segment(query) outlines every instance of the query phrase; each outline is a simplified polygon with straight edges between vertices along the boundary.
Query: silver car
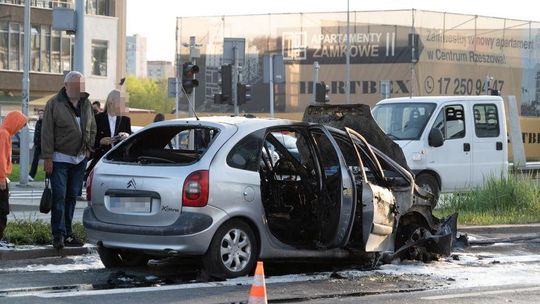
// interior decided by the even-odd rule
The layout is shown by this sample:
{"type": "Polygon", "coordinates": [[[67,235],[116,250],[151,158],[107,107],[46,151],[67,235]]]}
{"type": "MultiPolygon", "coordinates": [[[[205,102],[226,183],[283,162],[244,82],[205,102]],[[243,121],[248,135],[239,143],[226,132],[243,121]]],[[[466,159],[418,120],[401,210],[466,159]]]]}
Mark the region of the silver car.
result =
{"type": "Polygon", "coordinates": [[[174,120],[155,123],[141,130],[114,148],[102,158],[91,174],[87,183],[89,204],[84,213],[83,221],[89,241],[97,244],[99,254],[106,267],[146,264],[149,258],[173,256],[201,256],[205,270],[212,275],[223,277],[241,276],[249,273],[258,259],[319,258],[339,258],[361,253],[392,253],[399,247],[411,253],[420,235],[436,234],[436,225],[423,219],[413,201],[414,181],[410,173],[382,153],[371,147],[361,135],[350,129],[344,131],[320,125],[284,120],[235,117],[213,117],[200,119],[174,120]],[[407,227],[399,227],[400,219],[406,219],[407,227]]]}

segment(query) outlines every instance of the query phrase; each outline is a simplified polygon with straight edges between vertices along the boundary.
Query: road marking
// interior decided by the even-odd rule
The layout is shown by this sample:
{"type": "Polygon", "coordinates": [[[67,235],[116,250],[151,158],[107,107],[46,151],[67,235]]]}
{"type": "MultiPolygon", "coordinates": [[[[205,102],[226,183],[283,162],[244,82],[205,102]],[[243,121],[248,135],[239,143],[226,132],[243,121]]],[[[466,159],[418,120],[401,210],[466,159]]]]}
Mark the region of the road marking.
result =
{"type": "Polygon", "coordinates": [[[530,287],[528,288],[518,288],[498,290],[475,292],[455,294],[436,296],[423,297],[422,300],[441,300],[445,299],[464,298],[474,297],[479,296],[492,295],[508,293],[512,293],[532,291],[540,291],[540,287],[530,287]]]}

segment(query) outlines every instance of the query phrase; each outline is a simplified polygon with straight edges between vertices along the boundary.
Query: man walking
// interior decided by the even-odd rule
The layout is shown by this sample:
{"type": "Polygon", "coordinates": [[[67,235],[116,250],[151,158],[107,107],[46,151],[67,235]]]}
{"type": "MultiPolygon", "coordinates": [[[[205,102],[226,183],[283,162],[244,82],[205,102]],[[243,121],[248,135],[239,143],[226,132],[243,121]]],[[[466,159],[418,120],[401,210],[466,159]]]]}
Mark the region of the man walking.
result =
{"type": "Polygon", "coordinates": [[[29,181],[33,181],[36,175],[39,161],[41,153],[41,130],[42,126],[43,114],[44,113],[43,109],[39,109],[38,112],[38,120],[35,125],[34,134],[34,150],[32,162],[31,167],[29,174],[29,181]]]}
{"type": "Polygon", "coordinates": [[[87,160],[93,147],[96,134],[96,126],[92,107],[87,95],[84,91],[84,76],[76,71],[71,71],[64,77],[64,86],[59,92],[47,102],[44,113],[41,138],[42,157],[44,161],[44,171],[50,176],[53,202],[51,213],[51,226],[53,238],[53,248],[60,249],[66,246],[82,246],[82,243],[74,238],[72,232],[72,222],[77,195],[82,186],[87,160]]]}

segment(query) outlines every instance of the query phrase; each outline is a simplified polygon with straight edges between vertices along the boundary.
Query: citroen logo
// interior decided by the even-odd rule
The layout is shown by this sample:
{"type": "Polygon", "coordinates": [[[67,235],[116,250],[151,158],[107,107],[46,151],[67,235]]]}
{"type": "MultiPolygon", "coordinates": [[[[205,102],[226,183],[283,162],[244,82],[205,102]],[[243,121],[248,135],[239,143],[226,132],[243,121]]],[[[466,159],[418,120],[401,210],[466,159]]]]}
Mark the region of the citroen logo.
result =
{"type": "Polygon", "coordinates": [[[129,189],[130,188],[136,189],[136,183],[134,179],[132,177],[132,180],[131,178],[127,184],[127,188],[129,189]]]}

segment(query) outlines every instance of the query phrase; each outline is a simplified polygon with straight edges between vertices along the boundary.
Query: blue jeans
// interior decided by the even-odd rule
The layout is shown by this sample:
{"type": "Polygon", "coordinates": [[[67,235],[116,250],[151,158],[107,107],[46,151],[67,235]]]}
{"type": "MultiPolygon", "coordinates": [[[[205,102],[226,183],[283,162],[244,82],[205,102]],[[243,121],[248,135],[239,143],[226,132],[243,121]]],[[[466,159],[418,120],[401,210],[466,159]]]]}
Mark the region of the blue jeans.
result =
{"type": "Polygon", "coordinates": [[[85,159],[78,164],[74,164],[59,162],[53,162],[53,171],[50,180],[53,201],[51,211],[51,224],[52,234],[54,238],[65,237],[72,235],[72,223],[76,202],[76,198],[82,186],[87,160],[85,159]]]}

